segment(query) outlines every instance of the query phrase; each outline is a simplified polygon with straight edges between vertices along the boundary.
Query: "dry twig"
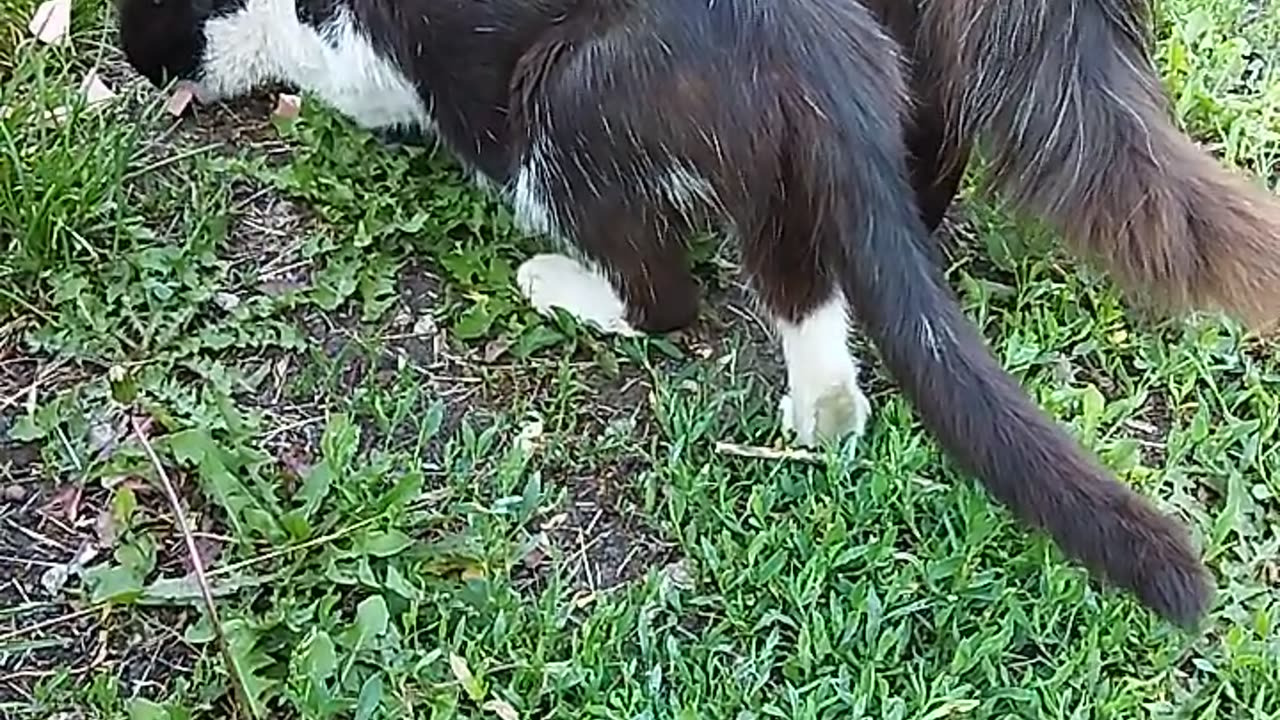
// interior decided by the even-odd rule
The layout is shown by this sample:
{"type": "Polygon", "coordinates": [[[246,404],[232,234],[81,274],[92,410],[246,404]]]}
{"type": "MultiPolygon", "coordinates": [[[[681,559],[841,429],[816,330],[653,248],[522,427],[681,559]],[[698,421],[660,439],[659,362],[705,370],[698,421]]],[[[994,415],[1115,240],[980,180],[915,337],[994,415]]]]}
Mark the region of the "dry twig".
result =
{"type": "Polygon", "coordinates": [[[221,650],[239,700],[234,705],[237,716],[242,716],[250,706],[246,689],[242,685],[238,672],[217,613],[216,605],[195,540],[175,489],[164,468],[136,417],[131,417],[133,432],[153,466],[159,481],[173,511],[178,529],[183,538],[191,560],[193,572],[221,650]]]}
{"type": "Polygon", "coordinates": [[[781,461],[789,461],[806,462],[820,464],[824,462],[824,457],[820,454],[804,450],[790,449],[775,449],[764,447],[743,445],[725,442],[716,442],[715,451],[720,454],[747,458],[781,461]]]}
{"type": "Polygon", "coordinates": [[[84,608],[26,626],[22,626],[10,631],[0,634],[0,644],[6,643],[28,634],[37,632],[93,613],[103,608],[98,605],[84,608]]]}

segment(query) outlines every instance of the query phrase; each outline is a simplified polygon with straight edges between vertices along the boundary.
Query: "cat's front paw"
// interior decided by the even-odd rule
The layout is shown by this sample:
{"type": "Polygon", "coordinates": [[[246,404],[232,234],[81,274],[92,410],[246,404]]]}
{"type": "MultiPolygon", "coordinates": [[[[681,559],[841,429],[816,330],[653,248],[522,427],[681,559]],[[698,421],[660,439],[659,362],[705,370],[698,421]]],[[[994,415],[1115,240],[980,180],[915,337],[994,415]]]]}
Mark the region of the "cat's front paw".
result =
{"type": "Polygon", "coordinates": [[[626,319],[626,307],[607,278],[599,274],[570,257],[557,254],[539,254],[524,262],[517,270],[517,286],[536,311],[549,316],[554,308],[559,307],[581,321],[595,326],[603,332],[629,336],[638,334],[626,319]]]}

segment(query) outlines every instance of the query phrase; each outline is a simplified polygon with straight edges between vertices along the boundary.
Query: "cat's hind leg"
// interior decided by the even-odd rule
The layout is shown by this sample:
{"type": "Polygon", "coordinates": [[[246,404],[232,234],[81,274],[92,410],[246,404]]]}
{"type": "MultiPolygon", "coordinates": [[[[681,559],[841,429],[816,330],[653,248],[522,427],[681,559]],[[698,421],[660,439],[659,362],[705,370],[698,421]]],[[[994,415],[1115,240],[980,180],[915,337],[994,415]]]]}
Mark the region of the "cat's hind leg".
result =
{"type": "Polygon", "coordinates": [[[861,437],[871,414],[870,402],[862,390],[858,381],[859,363],[847,347],[848,318],[843,295],[836,289],[833,294],[810,309],[800,319],[792,320],[774,313],[773,321],[782,343],[788,378],[788,389],[778,405],[783,429],[793,433],[801,444],[812,446],[825,441],[838,441],[848,436],[861,437]]]}
{"type": "Polygon", "coordinates": [[[800,444],[810,446],[861,436],[871,415],[871,405],[858,380],[859,362],[848,346],[850,320],[846,301],[838,283],[838,255],[829,246],[822,228],[814,228],[802,202],[785,203],[779,199],[757,227],[742,235],[744,266],[752,286],[781,341],[787,374],[787,391],[780,401],[780,412],[783,429],[794,434],[800,444]]]}

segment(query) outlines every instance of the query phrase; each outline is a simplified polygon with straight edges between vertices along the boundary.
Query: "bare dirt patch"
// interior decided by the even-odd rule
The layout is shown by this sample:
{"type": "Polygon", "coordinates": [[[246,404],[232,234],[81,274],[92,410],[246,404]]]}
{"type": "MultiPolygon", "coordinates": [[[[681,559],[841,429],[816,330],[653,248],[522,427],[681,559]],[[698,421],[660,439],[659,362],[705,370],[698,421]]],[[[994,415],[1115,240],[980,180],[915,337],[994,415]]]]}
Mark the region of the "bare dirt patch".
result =
{"type": "MultiPolygon", "coordinates": [[[[634,485],[640,473],[644,472],[644,463],[625,462],[617,465],[599,468],[596,473],[579,473],[558,479],[568,487],[568,498],[561,510],[532,528],[534,533],[542,533],[542,543],[524,562],[535,575],[549,571],[552,557],[559,566],[562,579],[578,593],[594,593],[606,591],[632,581],[653,569],[665,567],[676,559],[674,547],[640,519],[644,515],[636,500],[634,485]]],[[[537,585],[541,578],[528,574],[527,580],[537,585]]]]}
{"type": "MultiPolygon", "coordinates": [[[[35,685],[60,674],[83,679],[106,669],[132,689],[153,697],[177,675],[188,673],[199,651],[185,642],[179,632],[195,618],[191,610],[175,607],[153,608],[144,614],[110,610],[106,605],[95,605],[84,595],[78,574],[112,557],[112,539],[103,534],[110,493],[101,487],[66,483],[54,487],[26,486],[24,495],[8,494],[0,503],[0,577],[0,679],[0,702],[31,700],[35,685]]],[[[179,578],[190,571],[183,547],[167,514],[159,510],[145,522],[156,540],[156,574],[179,578]]],[[[145,507],[164,508],[163,500],[142,485],[138,493],[145,507]]],[[[212,555],[214,544],[206,541],[206,549],[212,555]]]]}

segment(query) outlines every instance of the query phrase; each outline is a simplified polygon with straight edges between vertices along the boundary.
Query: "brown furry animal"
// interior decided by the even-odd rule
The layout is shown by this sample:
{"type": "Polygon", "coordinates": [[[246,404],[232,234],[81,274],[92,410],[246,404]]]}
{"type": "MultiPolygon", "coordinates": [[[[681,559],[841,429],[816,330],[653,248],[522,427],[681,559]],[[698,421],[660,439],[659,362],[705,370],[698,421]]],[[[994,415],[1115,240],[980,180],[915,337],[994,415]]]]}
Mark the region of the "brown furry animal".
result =
{"type": "Polygon", "coordinates": [[[926,222],[935,226],[954,195],[973,140],[986,138],[995,185],[1022,210],[1049,221],[1064,235],[1072,251],[1109,273],[1120,285],[1158,311],[1221,310],[1256,330],[1269,329],[1280,317],[1280,201],[1255,182],[1229,170],[1196,145],[1171,120],[1159,78],[1151,62],[1147,34],[1152,20],[1146,0],[915,0],[865,0],[901,42],[912,49],[917,102],[907,143],[914,154],[913,181],[926,222]]]}

